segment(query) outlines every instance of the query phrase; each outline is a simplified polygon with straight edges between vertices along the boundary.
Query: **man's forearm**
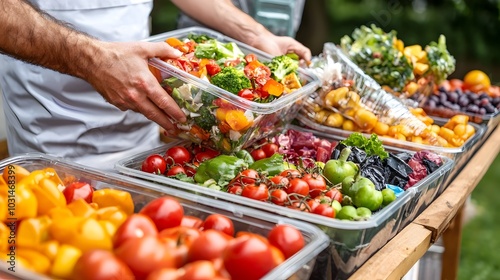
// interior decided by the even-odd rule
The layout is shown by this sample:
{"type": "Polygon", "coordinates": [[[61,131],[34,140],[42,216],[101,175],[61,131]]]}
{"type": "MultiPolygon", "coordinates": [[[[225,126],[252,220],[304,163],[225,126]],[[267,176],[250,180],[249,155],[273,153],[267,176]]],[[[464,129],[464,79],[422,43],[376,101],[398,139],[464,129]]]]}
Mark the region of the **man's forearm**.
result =
{"type": "Polygon", "coordinates": [[[260,24],[256,22],[253,18],[240,10],[232,4],[230,0],[170,0],[185,13],[198,21],[235,39],[250,45],[255,45],[254,40],[258,40],[257,37],[264,33],[270,32],[260,24]]]}
{"type": "Polygon", "coordinates": [[[28,3],[22,0],[0,0],[0,52],[25,61],[31,63],[39,65],[64,73],[71,74],[78,77],[84,77],[82,71],[91,65],[95,63],[92,53],[96,40],[71,28],[63,23],[59,22],[43,12],[38,11],[28,3]]]}

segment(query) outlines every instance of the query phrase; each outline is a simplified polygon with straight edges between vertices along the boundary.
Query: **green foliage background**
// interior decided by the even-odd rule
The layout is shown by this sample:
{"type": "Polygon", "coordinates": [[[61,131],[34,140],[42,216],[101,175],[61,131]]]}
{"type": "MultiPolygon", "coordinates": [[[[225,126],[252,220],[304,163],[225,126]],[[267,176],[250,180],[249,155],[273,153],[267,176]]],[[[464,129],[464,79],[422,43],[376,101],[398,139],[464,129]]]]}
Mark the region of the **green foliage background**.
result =
{"type": "MultiPolygon", "coordinates": [[[[407,45],[418,44],[425,46],[432,41],[436,41],[441,33],[446,35],[449,52],[456,57],[457,65],[456,70],[449,78],[463,78],[468,71],[478,69],[487,73],[494,84],[500,84],[500,0],[310,0],[306,2],[301,26],[297,34],[297,39],[312,50],[313,56],[321,53],[324,42],[339,43],[342,36],[351,34],[356,27],[373,23],[387,31],[396,30],[399,38],[407,45]]],[[[479,214],[464,227],[460,260],[459,279],[500,279],[500,255],[494,249],[500,245],[497,237],[500,233],[500,212],[495,211],[498,198],[494,194],[498,193],[500,157],[498,157],[472,195],[472,201],[478,206],[479,214]]],[[[174,30],[178,11],[169,1],[155,0],[155,7],[152,14],[152,33],[156,34],[174,30]]]]}

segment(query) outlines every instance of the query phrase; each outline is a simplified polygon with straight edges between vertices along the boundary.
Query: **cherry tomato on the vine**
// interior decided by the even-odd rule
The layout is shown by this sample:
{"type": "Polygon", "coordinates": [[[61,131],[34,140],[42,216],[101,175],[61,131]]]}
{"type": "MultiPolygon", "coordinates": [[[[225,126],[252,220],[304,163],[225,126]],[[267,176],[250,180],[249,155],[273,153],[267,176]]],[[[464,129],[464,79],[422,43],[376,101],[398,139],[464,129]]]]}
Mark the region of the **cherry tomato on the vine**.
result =
{"type": "Polygon", "coordinates": [[[263,183],[261,183],[256,185],[252,184],[244,186],[241,195],[242,196],[261,201],[267,201],[269,198],[269,194],[268,187],[263,183]]]}
{"type": "Polygon", "coordinates": [[[291,179],[289,184],[287,188],[285,188],[285,191],[289,194],[297,194],[303,196],[307,196],[309,193],[309,186],[305,180],[298,178],[295,178],[291,179]]]}
{"type": "Polygon", "coordinates": [[[174,165],[167,171],[166,175],[169,176],[174,176],[180,173],[182,174],[186,174],[186,171],[183,166],[178,165],[174,165]]]}
{"type": "Polygon", "coordinates": [[[266,157],[270,157],[276,153],[278,153],[279,147],[277,144],[273,143],[265,143],[261,148],[264,152],[266,155],[266,157]]]}
{"type": "Polygon", "coordinates": [[[265,152],[261,149],[256,149],[252,151],[250,152],[252,153],[250,153],[252,157],[255,161],[262,159],[267,158],[267,156],[265,152]]]}
{"type": "Polygon", "coordinates": [[[328,204],[321,204],[317,206],[312,212],[313,213],[328,217],[333,218],[335,217],[335,210],[328,204]]]}
{"type": "Polygon", "coordinates": [[[327,189],[326,181],[322,175],[318,174],[306,174],[301,178],[308,183],[311,197],[315,197],[327,189]]]}
{"type": "Polygon", "coordinates": [[[287,203],[288,194],[282,189],[273,189],[270,194],[271,198],[271,202],[277,205],[285,205],[286,201],[287,203]]]}
{"type": "Polygon", "coordinates": [[[185,147],[181,146],[175,146],[168,149],[165,154],[164,157],[167,163],[167,164],[171,165],[176,164],[181,164],[181,165],[191,161],[191,155],[189,151],[185,147]]]}

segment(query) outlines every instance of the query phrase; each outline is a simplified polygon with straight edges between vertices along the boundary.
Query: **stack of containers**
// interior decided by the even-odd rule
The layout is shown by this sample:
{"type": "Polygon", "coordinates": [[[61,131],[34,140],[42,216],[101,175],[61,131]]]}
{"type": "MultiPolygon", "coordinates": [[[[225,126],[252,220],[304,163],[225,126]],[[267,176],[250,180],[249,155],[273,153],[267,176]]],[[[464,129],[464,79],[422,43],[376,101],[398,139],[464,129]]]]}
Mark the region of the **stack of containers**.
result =
{"type": "MultiPolygon", "coordinates": [[[[453,167],[453,160],[442,156],[444,164],[437,170],[412,188],[421,191],[408,191],[367,220],[363,221],[348,221],[333,219],[325,217],[243,197],[166,177],[148,173],[141,171],[141,166],[146,157],[152,154],[164,154],[168,148],[179,145],[188,145],[196,139],[190,137],[187,141],[179,140],[158,148],[121,160],[114,167],[121,173],[156,183],[147,185],[153,190],[160,191],[168,187],[174,188],[217,199],[217,201],[227,201],[234,204],[247,206],[316,225],[328,235],[330,242],[329,247],[321,253],[317,260],[311,279],[342,279],[348,277],[370,257],[400,231],[410,220],[416,206],[415,195],[430,189],[438,189],[453,167]]],[[[226,100],[235,106],[251,112],[255,117],[255,122],[249,130],[231,150],[236,151],[243,147],[247,147],[259,139],[284,131],[290,122],[297,116],[300,109],[319,85],[318,78],[308,70],[300,70],[302,80],[308,81],[303,88],[280,98],[268,104],[261,104],[245,100],[175,68],[158,59],[153,59],[149,64],[155,69],[159,71],[162,79],[173,77],[177,78],[185,83],[218,97],[226,100]]],[[[269,56],[257,50],[208,29],[196,28],[190,28],[162,34],[149,38],[148,41],[163,41],[169,37],[184,38],[189,34],[204,34],[223,42],[234,42],[246,53],[256,53],[262,61],[270,60],[269,56]]]]}
{"type": "MultiPolygon", "coordinates": [[[[454,163],[451,173],[438,185],[433,188],[415,188],[416,193],[412,205],[412,212],[409,216],[414,217],[424,210],[438,195],[442,193],[477,148],[479,143],[485,132],[483,127],[472,122],[468,122],[475,128],[475,133],[460,147],[453,148],[449,147],[443,147],[436,145],[422,144],[380,136],[379,138],[389,150],[396,151],[414,151],[427,150],[451,159],[454,163]]],[[[408,110],[399,100],[395,100],[394,96],[384,91],[372,78],[367,75],[346,56],[341,49],[331,43],[326,43],[324,47],[323,59],[327,59],[334,62],[340,66],[342,79],[353,81],[352,89],[362,97],[360,101],[371,105],[383,118],[394,123],[398,122],[398,115],[403,116],[408,110]],[[384,102],[388,100],[391,102],[384,102]]],[[[310,130],[319,136],[339,141],[348,137],[353,132],[350,131],[332,127],[316,122],[315,117],[316,112],[312,109],[317,103],[317,97],[321,94],[322,88],[307,98],[305,105],[297,117],[300,125],[310,130]]],[[[445,122],[445,120],[439,119],[434,122],[442,126],[445,122]]],[[[323,83],[328,82],[323,79],[323,83]]]]}
{"type": "MultiPolygon", "coordinates": [[[[117,189],[131,193],[136,212],[148,203],[156,198],[163,196],[170,196],[176,198],[184,208],[184,214],[204,219],[209,215],[215,213],[225,215],[233,221],[236,231],[247,231],[265,236],[276,224],[288,224],[294,226],[301,231],[305,239],[305,246],[299,251],[267,274],[263,278],[268,280],[293,278],[298,279],[306,279],[310,277],[318,254],[328,246],[328,238],[321,230],[314,226],[280,216],[273,215],[245,207],[221,201],[214,200],[169,188],[160,188],[155,184],[116,174],[107,173],[42,154],[28,154],[20,156],[13,157],[0,162],[0,172],[12,164],[20,165],[29,171],[39,170],[47,168],[53,168],[59,177],[64,181],[68,178],[88,183],[96,189],[117,189]]],[[[17,266],[14,272],[9,271],[6,263],[2,262],[0,269],[0,279],[49,279],[48,277],[34,273],[17,266]]]]}

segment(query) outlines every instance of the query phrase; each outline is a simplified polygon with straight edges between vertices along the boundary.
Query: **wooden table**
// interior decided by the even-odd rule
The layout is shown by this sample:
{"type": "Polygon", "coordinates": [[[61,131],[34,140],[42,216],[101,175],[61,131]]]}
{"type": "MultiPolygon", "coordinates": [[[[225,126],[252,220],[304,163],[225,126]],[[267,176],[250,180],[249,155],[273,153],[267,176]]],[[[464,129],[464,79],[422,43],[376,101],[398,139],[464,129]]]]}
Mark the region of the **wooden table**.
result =
{"type": "Polygon", "coordinates": [[[411,223],[393,238],[352,275],[349,279],[371,280],[386,279],[401,279],[426,252],[431,245],[440,237],[442,237],[445,250],[442,257],[442,272],[441,279],[457,279],[461,240],[463,206],[466,200],[485,174],[491,164],[495,159],[500,150],[500,128],[496,128],[487,139],[440,196],[411,223]]]}

